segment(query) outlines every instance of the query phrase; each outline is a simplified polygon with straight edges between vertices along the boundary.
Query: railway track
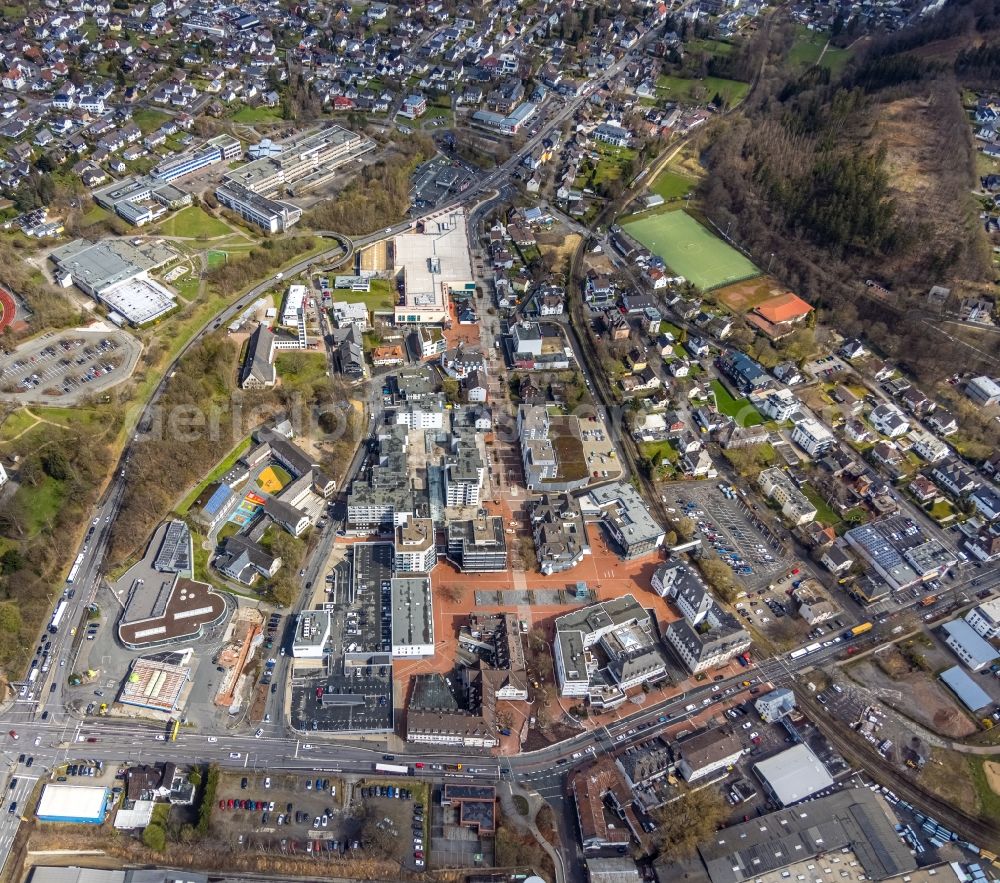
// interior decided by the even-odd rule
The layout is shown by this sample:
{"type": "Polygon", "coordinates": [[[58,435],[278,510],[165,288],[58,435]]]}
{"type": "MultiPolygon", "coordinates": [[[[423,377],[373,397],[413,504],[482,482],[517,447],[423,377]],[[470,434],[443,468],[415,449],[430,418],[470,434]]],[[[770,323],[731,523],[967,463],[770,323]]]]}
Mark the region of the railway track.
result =
{"type": "Polygon", "coordinates": [[[957,833],[964,839],[996,852],[1000,844],[1000,820],[993,820],[971,815],[943,800],[891,766],[864,743],[834,726],[824,708],[805,692],[797,689],[796,695],[801,707],[807,711],[817,727],[843,757],[857,769],[863,769],[872,779],[888,788],[902,798],[957,833]]]}

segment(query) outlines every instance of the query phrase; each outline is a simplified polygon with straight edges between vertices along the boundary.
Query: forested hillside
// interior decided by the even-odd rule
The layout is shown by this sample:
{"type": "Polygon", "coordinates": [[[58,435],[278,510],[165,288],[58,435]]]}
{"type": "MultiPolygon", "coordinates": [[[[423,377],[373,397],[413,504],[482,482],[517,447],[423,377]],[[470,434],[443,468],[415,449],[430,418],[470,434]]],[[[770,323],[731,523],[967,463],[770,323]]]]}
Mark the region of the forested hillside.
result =
{"type": "Polygon", "coordinates": [[[703,160],[710,172],[700,194],[709,217],[767,264],[778,278],[830,312],[846,334],[867,330],[890,354],[909,357],[918,373],[949,369],[939,341],[924,349],[913,344],[933,333],[915,311],[935,283],[977,290],[995,281],[990,250],[972,191],[976,182],[973,136],[962,100],[963,87],[1000,88],[999,22],[992,2],[974,0],[947,7],[933,19],[897,34],[868,38],[858,45],[854,60],[837,78],[821,67],[797,71],[788,59],[792,25],[779,26],[760,36],[759,56],[764,60],[760,82],[742,111],[719,122],[707,139],[703,160]],[[877,280],[892,293],[875,304],[864,281],[877,280]]]}

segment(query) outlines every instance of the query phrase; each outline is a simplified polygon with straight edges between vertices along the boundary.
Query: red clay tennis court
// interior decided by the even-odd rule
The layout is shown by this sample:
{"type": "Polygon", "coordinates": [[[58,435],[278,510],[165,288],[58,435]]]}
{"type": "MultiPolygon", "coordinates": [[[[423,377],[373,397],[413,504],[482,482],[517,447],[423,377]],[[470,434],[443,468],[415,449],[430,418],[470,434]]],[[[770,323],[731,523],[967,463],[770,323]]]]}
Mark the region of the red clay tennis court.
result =
{"type": "Polygon", "coordinates": [[[0,333],[12,324],[16,316],[17,307],[13,298],[9,292],[0,287],[0,307],[2,307],[2,315],[0,315],[0,333]]]}

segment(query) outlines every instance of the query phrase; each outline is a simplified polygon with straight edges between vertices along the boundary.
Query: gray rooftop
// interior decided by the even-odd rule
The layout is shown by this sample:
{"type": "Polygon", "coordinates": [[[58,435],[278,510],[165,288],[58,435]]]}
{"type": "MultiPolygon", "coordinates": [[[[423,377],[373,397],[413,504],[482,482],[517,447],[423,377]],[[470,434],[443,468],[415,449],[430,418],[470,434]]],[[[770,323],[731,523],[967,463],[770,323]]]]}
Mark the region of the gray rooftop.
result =
{"type": "Polygon", "coordinates": [[[394,647],[402,646],[434,644],[433,615],[430,578],[423,576],[393,578],[391,582],[392,624],[392,642],[394,647]]]}

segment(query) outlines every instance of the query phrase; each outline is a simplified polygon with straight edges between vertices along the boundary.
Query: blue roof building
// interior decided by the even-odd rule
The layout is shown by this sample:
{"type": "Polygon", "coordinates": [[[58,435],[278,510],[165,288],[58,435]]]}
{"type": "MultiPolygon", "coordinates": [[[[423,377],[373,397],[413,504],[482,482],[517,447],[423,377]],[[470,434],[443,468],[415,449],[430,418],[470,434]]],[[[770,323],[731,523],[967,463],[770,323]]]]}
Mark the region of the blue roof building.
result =
{"type": "Polygon", "coordinates": [[[941,673],[940,678],[966,707],[974,713],[985,707],[992,705],[993,699],[959,666],[957,665],[941,673]]]}
{"type": "Polygon", "coordinates": [[[975,631],[969,623],[962,619],[957,619],[943,624],[942,629],[945,643],[970,670],[980,671],[995,660],[999,654],[993,646],[975,631]]]}

